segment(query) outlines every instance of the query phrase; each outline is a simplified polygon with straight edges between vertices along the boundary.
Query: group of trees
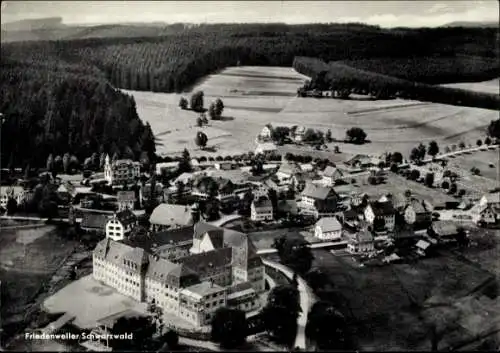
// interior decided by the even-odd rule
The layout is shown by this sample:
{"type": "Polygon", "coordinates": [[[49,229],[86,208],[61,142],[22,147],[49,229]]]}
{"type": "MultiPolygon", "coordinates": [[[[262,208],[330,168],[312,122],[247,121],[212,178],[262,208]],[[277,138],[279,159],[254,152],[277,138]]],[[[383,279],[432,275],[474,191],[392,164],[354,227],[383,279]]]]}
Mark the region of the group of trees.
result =
{"type": "Polygon", "coordinates": [[[356,144],[362,144],[366,142],[367,135],[365,131],[361,128],[357,127],[353,127],[346,131],[346,137],[348,142],[356,144]]]}
{"type": "MultiPolygon", "coordinates": [[[[347,98],[352,93],[371,96],[377,99],[388,99],[397,97],[408,99],[455,105],[475,107],[497,110],[500,104],[500,99],[497,95],[441,86],[427,84],[414,81],[406,80],[372,71],[363,70],[340,62],[331,62],[327,64],[320,64],[317,60],[306,57],[295,57],[293,67],[300,73],[312,76],[312,80],[306,88],[310,90],[331,91],[333,97],[347,98]]],[[[483,77],[486,71],[488,76],[493,72],[498,72],[498,62],[495,69],[491,60],[485,60],[488,64],[484,71],[480,70],[483,77]]],[[[440,81],[433,75],[429,75],[429,79],[440,81]]],[[[470,74],[465,75],[470,78],[470,74]]]]}
{"type": "Polygon", "coordinates": [[[219,97],[216,101],[211,103],[208,109],[208,112],[211,120],[217,120],[222,118],[222,114],[224,109],[224,105],[221,99],[219,97]]]}
{"type": "Polygon", "coordinates": [[[105,152],[111,155],[130,149],[133,155],[138,159],[144,150],[152,157],[155,151],[154,136],[149,125],[144,125],[137,115],[135,103],[133,98],[111,87],[107,81],[98,77],[90,77],[86,74],[77,74],[53,61],[40,69],[36,66],[28,67],[21,63],[8,61],[2,57],[0,77],[0,110],[3,114],[1,136],[2,164],[11,168],[29,166],[40,168],[45,166],[48,156],[52,153],[56,167],[60,167],[60,159],[69,155],[69,162],[74,165],[96,152],[105,152]]]}

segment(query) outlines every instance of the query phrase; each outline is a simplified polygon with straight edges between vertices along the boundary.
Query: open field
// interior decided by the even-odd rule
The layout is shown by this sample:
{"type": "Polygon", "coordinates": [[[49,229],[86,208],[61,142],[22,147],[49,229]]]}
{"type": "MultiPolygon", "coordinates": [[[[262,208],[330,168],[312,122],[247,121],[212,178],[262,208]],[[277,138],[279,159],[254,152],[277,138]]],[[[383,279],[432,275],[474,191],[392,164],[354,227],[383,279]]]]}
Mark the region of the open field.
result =
{"type": "Polygon", "coordinates": [[[482,151],[470,154],[466,154],[458,156],[454,156],[449,158],[448,166],[455,168],[460,168],[466,171],[470,171],[474,167],[478,168],[481,172],[481,176],[491,179],[496,180],[497,178],[497,167],[499,160],[499,150],[490,150],[486,151],[482,151]],[[493,164],[494,166],[492,169],[489,164],[493,164]]]}
{"type": "Polygon", "coordinates": [[[415,310],[411,310],[408,292],[420,304],[431,298],[445,298],[451,302],[463,296],[490,277],[489,273],[451,257],[445,257],[423,260],[411,265],[402,264],[383,267],[367,267],[361,268],[349,256],[336,256],[325,250],[315,250],[313,268],[321,268],[328,276],[332,289],[321,295],[327,300],[332,293],[345,299],[348,308],[344,308],[353,315],[353,328],[363,350],[388,350],[429,349],[430,340],[426,338],[428,329],[415,310]]]}
{"type": "Polygon", "coordinates": [[[68,240],[62,241],[56,229],[51,226],[32,229],[11,229],[2,231],[0,238],[0,280],[2,281],[3,299],[2,303],[7,305],[2,305],[2,313],[4,320],[13,315],[22,313],[44,284],[48,281],[64,260],[75,248],[76,243],[68,240]]]}
{"type": "Polygon", "coordinates": [[[374,186],[368,183],[366,176],[362,176],[357,179],[359,181],[355,184],[350,184],[338,186],[334,188],[337,193],[342,194],[348,194],[352,192],[361,193],[365,193],[374,198],[378,198],[389,193],[393,194],[400,193],[404,193],[407,189],[411,190],[413,196],[419,199],[424,199],[428,200],[434,204],[443,204],[449,201],[455,201],[455,199],[439,188],[430,188],[420,183],[414,181],[410,181],[403,177],[389,172],[385,183],[374,186]]]}
{"type": "Polygon", "coordinates": [[[498,79],[488,81],[480,82],[461,83],[445,84],[441,86],[465,89],[473,91],[482,92],[488,93],[499,94],[500,90],[500,80],[498,79]]]}
{"type": "MultiPolygon", "coordinates": [[[[497,111],[400,100],[376,101],[365,99],[354,99],[348,100],[301,98],[295,96],[297,89],[307,77],[295,72],[292,68],[278,67],[229,67],[215,74],[209,75],[192,88],[192,92],[202,90],[205,94],[205,108],[217,98],[221,98],[225,106],[223,121],[210,121],[209,127],[204,127],[209,138],[208,146],[216,146],[217,154],[242,153],[255,149],[255,137],[268,122],[303,125],[325,131],[331,129],[333,137],[343,139],[348,128],[358,126],[365,130],[371,143],[359,146],[342,144],[341,151],[349,153],[377,153],[396,149],[406,155],[417,143],[437,140],[441,145],[457,143],[463,141],[474,144],[477,138],[484,138],[486,127],[490,121],[498,118],[497,111]]],[[[198,114],[191,111],[183,111],[177,106],[181,95],[189,99],[190,93],[180,95],[148,92],[126,91],[135,97],[140,118],[150,123],[159,140],[158,153],[163,154],[178,153],[186,146],[194,156],[207,153],[195,150],[193,139],[198,129],[195,125],[198,114]]],[[[492,87],[489,80],[484,86],[492,87]]]]}

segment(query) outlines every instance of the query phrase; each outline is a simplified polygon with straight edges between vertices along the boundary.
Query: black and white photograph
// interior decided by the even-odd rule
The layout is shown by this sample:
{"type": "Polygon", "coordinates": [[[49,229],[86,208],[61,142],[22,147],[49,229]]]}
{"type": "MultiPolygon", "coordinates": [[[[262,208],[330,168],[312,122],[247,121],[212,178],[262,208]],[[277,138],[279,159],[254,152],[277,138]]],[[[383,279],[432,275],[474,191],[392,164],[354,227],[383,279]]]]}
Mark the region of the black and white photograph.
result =
{"type": "Polygon", "coordinates": [[[497,0],[347,1],[237,0],[217,1],[18,1],[1,1],[0,102],[0,352],[217,352],[398,351],[407,352],[500,351],[500,4],[497,0]]]}

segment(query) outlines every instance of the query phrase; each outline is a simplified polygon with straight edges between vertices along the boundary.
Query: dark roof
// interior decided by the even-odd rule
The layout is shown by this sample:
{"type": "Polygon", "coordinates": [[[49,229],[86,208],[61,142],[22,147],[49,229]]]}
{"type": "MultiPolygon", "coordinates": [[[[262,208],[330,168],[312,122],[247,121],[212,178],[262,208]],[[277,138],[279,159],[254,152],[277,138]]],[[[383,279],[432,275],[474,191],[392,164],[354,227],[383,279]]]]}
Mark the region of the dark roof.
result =
{"type": "Polygon", "coordinates": [[[142,270],[149,262],[149,255],[141,248],[133,248],[126,252],[123,256],[123,260],[127,260],[136,265],[137,266],[133,269],[138,272],[142,270]]]}
{"type": "Polygon", "coordinates": [[[253,288],[250,282],[242,282],[234,285],[229,288],[229,293],[235,293],[250,289],[252,289],[253,288]]]}
{"type": "Polygon", "coordinates": [[[127,209],[122,211],[121,211],[116,214],[116,219],[119,220],[122,225],[126,226],[133,223],[137,221],[137,218],[133,212],[127,209]]]}
{"type": "Polygon", "coordinates": [[[145,235],[139,235],[127,238],[121,242],[123,242],[131,246],[139,247],[151,252],[152,252],[156,249],[166,246],[176,245],[176,244],[188,242],[192,242],[193,238],[193,226],[187,226],[185,227],[177,228],[145,235]]]}
{"type": "Polygon", "coordinates": [[[84,213],[83,216],[80,227],[81,226],[82,228],[99,229],[104,230],[106,224],[108,220],[108,218],[106,215],[100,214],[84,213]]]}
{"type": "Polygon", "coordinates": [[[369,203],[373,211],[376,216],[386,216],[395,214],[396,211],[391,201],[385,202],[380,202],[376,201],[376,202],[369,203]]]}
{"type": "Polygon", "coordinates": [[[223,229],[212,225],[208,223],[204,222],[198,222],[194,225],[193,232],[193,238],[200,239],[201,239],[203,235],[209,231],[218,230],[223,233],[223,229]]]}
{"type": "Polygon", "coordinates": [[[412,199],[409,203],[408,207],[412,207],[415,213],[420,214],[432,212],[432,209],[429,208],[430,205],[427,204],[427,202],[418,200],[416,199],[412,199]]]}
{"type": "Polygon", "coordinates": [[[265,197],[261,197],[256,200],[253,201],[254,207],[257,208],[272,208],[272,203],[269,199],[265,197]]]}
{"type": "Polygon", "coordinates": [[[184,265],[195,273],[199,274],[203,274],[211,271],[215,268],[222,268],[231,264],[232,260],[232,248],[222,248],[210,251],[192,255],[182,258],[181,258],[176,261],[184,265]]]}
{"type": "Polygon", "coordinates": [[[136,201],[135,193],[134,191],[119,191],[117,194],[117,201],[120,202],[136,201]]]}
{"type": "Polygon", "coordinates": [[[331,195],[336,195],[335,191],[331,188],[318,185],[310,183],[307,183],[305,188],[302,193],[302,196],[310,197],[316,199],[324,200],[326,199],[331,195]]]}

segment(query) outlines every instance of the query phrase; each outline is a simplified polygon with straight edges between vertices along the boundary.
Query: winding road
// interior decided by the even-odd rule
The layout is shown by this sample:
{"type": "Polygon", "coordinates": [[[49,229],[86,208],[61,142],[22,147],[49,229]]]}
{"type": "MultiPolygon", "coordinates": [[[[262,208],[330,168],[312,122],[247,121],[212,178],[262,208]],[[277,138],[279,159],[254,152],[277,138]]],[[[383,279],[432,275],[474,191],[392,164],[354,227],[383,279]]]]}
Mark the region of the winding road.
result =
{"type": "MultiPolygon", "coordinates": [[[[306,344],[305,331],[305,327],[307,323],[307,317],[310,310],[316,299],[311,288],[310,288],[305,280],[298,276],[297,278],[298,284],[298,288],[300,295],[300,302],[301,312],[299,315],[297,324],[298,326],[296,338],[295,343],[295,347],[299,347],[301,349],[307,350],[306,344]]],[[[273,267],[275,269],[281,272],[291,280],[293,279],[293,271],[287,267],[274,261],[268,260],[263,259],[263,263],[267,266],[273,267]]]]}

